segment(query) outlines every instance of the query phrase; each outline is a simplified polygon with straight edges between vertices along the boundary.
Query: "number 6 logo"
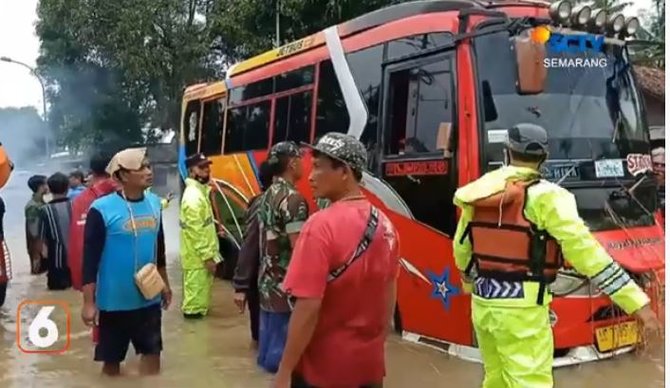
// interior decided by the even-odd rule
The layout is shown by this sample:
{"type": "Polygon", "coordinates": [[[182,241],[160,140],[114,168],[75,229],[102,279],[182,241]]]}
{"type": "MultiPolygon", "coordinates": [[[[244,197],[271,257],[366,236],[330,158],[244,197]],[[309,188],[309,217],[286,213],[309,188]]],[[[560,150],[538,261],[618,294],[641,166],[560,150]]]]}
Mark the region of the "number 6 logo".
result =
{"type": "Polygon", "coordinates": [[[17,307],[17,331],[16,338],[18,348],[25,353],[63,353],[69,348],[70,342],[70,313],[68,303],[60,301],[24,301],[17,307]],[[65,319],[66,339],[64,346],[59,348],[54,346],[61,338],[61,330],[58,321],[62,321],[58,317],[65,319]],[[33,309],[27,308],[32,305],[38,308],[36,315],[33,309]],[[27,334],[24,327],[27,323],[27,334]]]}

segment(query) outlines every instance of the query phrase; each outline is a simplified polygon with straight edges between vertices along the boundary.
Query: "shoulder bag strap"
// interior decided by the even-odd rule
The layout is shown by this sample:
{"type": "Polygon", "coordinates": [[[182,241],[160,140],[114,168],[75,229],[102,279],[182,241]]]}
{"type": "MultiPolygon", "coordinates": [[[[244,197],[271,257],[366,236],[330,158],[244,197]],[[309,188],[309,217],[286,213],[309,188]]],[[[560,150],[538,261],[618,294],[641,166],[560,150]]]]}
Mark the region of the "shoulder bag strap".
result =
{"type": "Polygon", "coordinates": [[[369,248],[379,223],[379,211],[375,206],[371,206],[370,215],[362,238],[352,255],[347,262],[329,273],[327,281],[331,282],[338,278],[369,248]]]}

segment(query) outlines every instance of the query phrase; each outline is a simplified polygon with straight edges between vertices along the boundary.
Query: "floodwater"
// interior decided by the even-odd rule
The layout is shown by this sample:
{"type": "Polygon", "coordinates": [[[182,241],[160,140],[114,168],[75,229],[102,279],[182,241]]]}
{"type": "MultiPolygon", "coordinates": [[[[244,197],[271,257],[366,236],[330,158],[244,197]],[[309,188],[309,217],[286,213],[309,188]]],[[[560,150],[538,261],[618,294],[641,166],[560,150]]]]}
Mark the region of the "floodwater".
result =
{"type": "MultiPolygon", "coordinates": [[[[163,329],[164,349],[162,374],[155,377],[138,377],[137,372],[138,360],[131,347],[123,367],[124,376],[114,379],[100,377],[100,366],[92,360],[93,348],[90,331],[86,329],[79,317],[82,296],[75,291],[51,292],[46,290],[46,278],[30,276],[23,235],[23,207],[29,195],[25,183],[28,175],[15,174],[9,185],[0,192],[8,210],[5,220],[6,235],[13,259],[14,277],[10,284],[6,303],[0,310],[0,337],[5,344],[0,349],[0,387],[146,387],[158,388],[241,387],[270,387],[271,376],[259,370],[255,363],[255,356],[250,344],[247,316],[239,313],[232,301],[232,289],[228,282],[218,281],[215,286],[212,313],[205,321],[184,321],[177,306],[181,299],[181,274],[178,261],[178,235],[175,203],[167,212],[165,222],[168,246],[168,265],[171,284],[174,291],[174,305],[164,314],[163,329]],[[68,350],[62,354],[25,354],[18,349],[16,343],[16,316],[18,304],[27,299],[47,299],[65,302],[71,311],[71,340],[68,350]]],[[[436,350],[404,341],[395,335],[387,341],[387,375],[385,386],[391,388],[418,387],[441,387],[474,388],[480,386],[482,375],[481,365],[456,359],[436,350]]],[[[615,359],[558,369],[555,373],[556,387],[575,388],[603,386],[615,388],[632,388],[663,387],[664,366],[662,345],[658,344],[647,355],[623,355],[615,359]]],[[[54,321],[65,324],[64,314],[56,314],[54,321]]]]}

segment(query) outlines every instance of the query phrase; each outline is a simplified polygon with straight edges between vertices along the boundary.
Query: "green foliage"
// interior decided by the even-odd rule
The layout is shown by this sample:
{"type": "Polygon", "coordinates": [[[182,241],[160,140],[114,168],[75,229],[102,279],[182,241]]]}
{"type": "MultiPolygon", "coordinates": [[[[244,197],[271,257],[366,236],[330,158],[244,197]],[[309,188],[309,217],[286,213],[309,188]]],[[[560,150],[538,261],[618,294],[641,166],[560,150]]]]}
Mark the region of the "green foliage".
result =
{"type": "MultiPolygon", "coordinates": [[[[269,0],[41,0],[38,7],[37,33],[41,40],[41,54],[38,60],[38,70],[49,82],[50,122],[61,144],[76,148],[106,141],[131,144],[142,140],[142,127],[179,130],[180,99],[185,85],[222,77],[226,65],[273,48],[275,40],[276,1],[269,0]]],[[[279,10],[281,42],[287,42],[315,32],[334,24],[399,1],[395,0],[281,0],[279,10]]]]}
{"type": "Polygon", "coordinates": [[[180,95],[185,84],[211,77],[207,26],[196,17],[210,12],[212,1],[152,0],[41,0],[38,9],[37,35],[41,38],[41,54],[38,60],[39,71],[48,81],[51,106],[50,123],[56,131],[60,142],[72,146],[83,146],[106,141],[130,144],[143,140],[142,128],[146,126],[177,129],[180,95]]]}
{"type": "Polygon", "coordinates": [[[655,67],[664,67],[665,60],[665,0],[654,0],[654,4],[653,8],[644,12],[643,19],[643,25],[644,27],[638,37],[647,41],[645,44],[635,50],[635,59],[636,63],[655,67]]]}

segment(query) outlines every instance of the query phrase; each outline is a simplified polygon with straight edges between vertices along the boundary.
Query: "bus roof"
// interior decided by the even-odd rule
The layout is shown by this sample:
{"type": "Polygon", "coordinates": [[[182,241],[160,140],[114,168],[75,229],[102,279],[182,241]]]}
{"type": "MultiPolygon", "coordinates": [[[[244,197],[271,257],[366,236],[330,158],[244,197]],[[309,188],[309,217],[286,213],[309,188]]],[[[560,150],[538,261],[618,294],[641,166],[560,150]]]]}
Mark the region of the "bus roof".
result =
{"type": "MultiPolygon", "coordinates": [[[[515,1],[495,0],[482,1],[476,0],[431,0],[429,1],[416,1],[394,5],[370,12],[338,25],[338,33],[342,38],[377,26],[412,16],[429,13],[453,11],[469,8],[483,8],[491,6],[495,3],[523,3],[524,0],[515,1]]],[[[266,52],[231,66],[227,71],[226,78],[230,78],[280,59],[288,57],[321,45],[325,43],[325,38],[322,31],[304,38],[266,52]]],[[[531,2],[526,0],[526,5],[531,2]]]]}
{"type": "Polygon", "coordinates": [[[185,101],[189,101],[195,99],[200,99],[205,100],[211,97],[220,95],[224,95],[227,91],[226,86],[224,81],[216,81],[218,82],[206,83],[202,83],[189,86],[185,89],[183,99],[185,101]]]}

